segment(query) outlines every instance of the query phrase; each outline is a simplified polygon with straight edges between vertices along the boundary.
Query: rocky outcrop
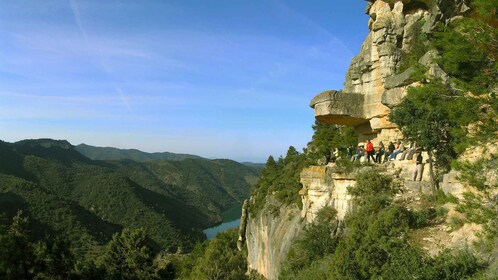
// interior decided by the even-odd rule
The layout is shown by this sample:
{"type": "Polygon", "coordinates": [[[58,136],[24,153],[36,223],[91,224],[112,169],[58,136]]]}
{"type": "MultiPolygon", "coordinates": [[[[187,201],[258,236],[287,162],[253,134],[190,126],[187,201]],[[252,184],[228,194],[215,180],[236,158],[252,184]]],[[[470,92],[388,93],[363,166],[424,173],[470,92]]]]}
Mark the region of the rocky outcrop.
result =
{"type": "Polygon", "coordinates": [[[237,247],[239,251],[242,251],[244,244],[245,240],[245,236],[247,224],[248,212],[248,200],[246,199],[243,204],[238,234],[237,247]]]}
{"type": "MultiPolygon", "coordinates": [[[[386,142],[401,139],[401,135],[394,124],[389,121],[388,116],[390,109],[399,104],[406,95],[409,87],[416,86],[420,83],[413,77],[418,70],[413,67],[409,67],[405,69],[407,53],[411,52],[414,47],[419,47],[423,43],[418,40],[421,33],[430,33],[436,23],[447,23],[460,14],[467,12],[468,8],[463,0],[437,0],[433,1],[413,0],[396,1],[391,0],[368,1],[366,12],[370,17],[368,24],[370,31],[362,46],[360,53],[352,59],[344,84],[344,89],[340,91],[324,91],[311,100],[310,106],[314,108],[316,120],[327,123],[355,126],[359,135],[359,141],[373,140],[386,142]]],[[[419,59],[419,64],[425,68],[428,75],[440,78],[444,81],[448,81],[448,76],[437,64],[437,52],[429,51],[419,59]]]]}
{"type": "Polygon", "coordinates": [[[331,164],[327,166],[311,166],[303,170],[300,175],[303,187],[300,192],[302,200],[303,207],[301,211],[301,217],[310,223],[314,221],[318,212],[324,207],[329,206],[335,208],[337,211],[337,219],[342,220],[351,207],[351,197],[347,192],[347,187],[353,186],[355,183],[354,175],[334,171],[334,165],[331,164]]]}
{"type": "MultiPolygon", "coordinates": [[[[431,32],[436,23],[446,23],[468,9],[463,0],[435,0],[431,1],[419,0],[369,0],[365,11],[370,17],[368,24],[370,31],[362,46],[360,53],[352,59],[344,84],[343,90],[325,90],[311,100],[310,105],[314,110],[315,118],[320,122],[334,124],[353,126],[358,134],[360,142],[368,140],[388,142],[402,139],[402,135],[388,118],[389,111],[399,104],[407,94],[409,88],[420,85],[415,76],[421,70],[446,82],[449,78],[437,64],[438,54],[434,51],[428,51],[416,60],[420,64],[415,67],[406,65],[406,57],[413,47],[424,46],[419,39],[419,34],[431,32]]],[[[352,207],[351,198],[347,193],[347,187],[355,184],[353,175],[349,175],[339,172],[333,163],[326,166],[315,166],[304,169],[301,174],[301,183],[303,187],[300,192],[303,206],[302,211],[295,206],[282,206],[269,195],[265,207],[255,216],[249,216],[245,234],[248,256],[249,270],[255,270],[269,279],[277,279],[281,265],[287,254],[292,242],[298,238],[305,225],[314,221],[319,210],[326,206],[333,206],[337,211],[338,220],[343,219],[345,215],[352,207]]],[[[396,161],[382,166],[380,171],[406,183],[403,191],[397,198],[402,199],[415,199],[416,194],[429,192],[428,169],[426,167],[422,182],[410,182],[415,162],[411,161],[396,161]]]]}
{"type": "Polygon", "coordinates": [[[281,265],[285,259],[293,241],[299,236],[305,224],[301,218],[299,209],[296,205],[282,206],[273,197],[269,196],[263,209],[255,216],[250,216],[247,223],[246,230],[246,241],[248,252],[247,260],[249,271],[253,270],[270,280],[278,279],[281,265]]]}
{"type": "Polygon", "coordinates": [[[362,106],[364,98],[363,94],[345,94],[339,91],[329,90],[321,93],[314,97],[310,103],[310,106],[314,108],[316,119],[322,122],[342,125],[357,126],[368,122],[363,114],[362,106]],[[349,106],[352,104],[356,104],[356,106],[349,106]]]}

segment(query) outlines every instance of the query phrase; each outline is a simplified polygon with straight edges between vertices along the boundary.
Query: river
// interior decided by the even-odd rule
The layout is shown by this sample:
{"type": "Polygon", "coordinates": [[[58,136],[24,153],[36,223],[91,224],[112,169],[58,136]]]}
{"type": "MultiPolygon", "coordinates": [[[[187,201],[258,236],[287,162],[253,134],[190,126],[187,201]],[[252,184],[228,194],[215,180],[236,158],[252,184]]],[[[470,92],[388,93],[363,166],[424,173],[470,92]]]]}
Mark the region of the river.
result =
{"type": "Polygon", "coordinates": [[[219,225],[214,227],[208,228],[203,231],[206,235],[207,239],[211,239],[216,236],[217,233],[230,229],[239,227],[240,221],[241,211],[242,205],[236,205],[232,207],[221,213],[221,217],[223,222],[219,225]]]}

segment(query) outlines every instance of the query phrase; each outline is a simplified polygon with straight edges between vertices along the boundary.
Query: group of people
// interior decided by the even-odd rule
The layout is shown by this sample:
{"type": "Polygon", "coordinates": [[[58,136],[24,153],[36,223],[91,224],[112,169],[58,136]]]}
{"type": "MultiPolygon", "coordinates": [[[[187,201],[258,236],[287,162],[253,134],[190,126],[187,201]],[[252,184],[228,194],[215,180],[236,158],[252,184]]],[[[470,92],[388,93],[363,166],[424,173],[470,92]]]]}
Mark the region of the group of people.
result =
{"type": "MultiPolygon", "coordinates": [[[[411,143],[407,145],[403,145],[401,141],[396,143],[390,142],[386,148],[381,140],[379,146],[375,148],[372,142],[369,139],[364,147],[364,145],[358,145],[355,150],[354,146],[350,146],[347,150],[347,157],[353,162],[358,161],[363,157],[367,157],[364,159],[368,162],[372,161],[375,163],[382,163],[391,160],[412,160],[415,155],[416,165],[413,174],[413,180],[421,181],[422,175],[423,160],[420,147],[415,143],[411,143]]],[[[335,148],[332,153],[328,150],[325,156],[327,165],[330,162],[335,162],[339,156],[339,149],[335,148]]]]}
{"type": "MultiPolygon", "coordinates": [[[[365,147],[364,145],[360,145],[356,148],[355,153],[351,152],[350,157],[351,161],[361,160],[361,157],[366,156],[366,159],[369,163],[371,159],[375,163],[387,162],[389,160],[393,160],[397,159],[402,160],[412,160],[415,153],[420,150],[417,144],[413,143],[406,146],[399,141],[396,146],[393,142],[389,142],[387,148],[384,146],[383,141],[379,142],[379,146],[375,149],[372,142],[368,140],[365,147]]],[[[351,151],[354,149],[350,146],[349,150],[351,151]]]]}

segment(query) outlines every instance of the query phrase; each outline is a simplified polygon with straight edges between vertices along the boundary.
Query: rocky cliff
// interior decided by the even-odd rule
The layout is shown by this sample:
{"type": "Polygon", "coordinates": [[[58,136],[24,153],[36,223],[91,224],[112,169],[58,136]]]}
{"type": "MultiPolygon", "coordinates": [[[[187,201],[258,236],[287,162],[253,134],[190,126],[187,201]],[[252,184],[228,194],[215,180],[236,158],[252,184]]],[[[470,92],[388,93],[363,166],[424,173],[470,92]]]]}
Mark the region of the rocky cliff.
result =
{"type": "MultiPolygon", "coordinates": [[[[421,71],[428,76],[447,80],[447,76],[437,63],[438,53],[423,47],[425,43],[421,38],[432,31],[438,22],[445,24],[470,10],[463,0],[405,0],[401,1],[385,0],[368,0],[366,12],[370,17],[368,24],[370,31],[362,46],[360,53],[352,59],[342,90],[327,90],[314,97],[310,104],[318,121],[325,123],[353,126],[359,136],[359,142],[373,139],[374,143],[401,140],[402,136],[396,125],[389,121],[388,114],[406,96],[408,88],[419,85],[416,73],[421,71]],[[421,54],[415,57],[417,67],[407,63],[411,54],[416,51],[421,54]]],[[[351,199],[346,188],[355,184],[354,176],[340,171],[334,163],[326,166],[312,166],[304,169],[301,173],[301,188],[302,209],[292,206],[279,206],[271,196],[267,198],[265,209],[255,216],[248,216],[245,238],[248,251],[249,270],[254,270],[270,279],[277,279],[281,264],[289,250],[291,243],[297,239],[305,225],[313,222],[319,210],[326,206],[331,206],[336,209],[338,219],[343,219],[345,214],[352,208],[351,199]]],[[[430,193],[428,168],[424,168],[424,176],[421,182],[411,182],[414,159],[402,161],[394,161],[377,168],[380,173],[389,174],[402,184],[402,192],[395,198],[417,208],[422,193],[430,193]]],[[[428,251],[435,253],[454,244],[464,246],[474,238],[477,227],[470,225],[451,233],[443,228],[436,231],[441,231],[442,240],[432,240],[431,236],[438,235],[429,231],[420,233],[421,238],[427,238],[422,243],[428,251]],[[452,238],[463,242],[449,242],[452,238]]],[[[444,188],[447,192],[459,196],[463,185],[451,174],[445,177],[444,188]]]]}
{"type": "MultiPolygon", "coordinates": [[[[362,46],[360,53],[352,59],[350,66],[347,72],[343,90],[328,90],[321,93],[311,100],[310,106],[314,109],[316,119],[326,123],[354,126],[359,135],[359,141],[373,140],[380,141],[391,141],[401,139],[401,135],[394,124],[389,121],[388,116],[390,109],[398,104],[406,94],[409,87],[418,85],[417,79],[413,77],[420,69],[406,66],[409,53],[422,49],[424,43],[420,38],[431,31],[437,23],[445,23],[464,13],[469,9],[463,0],[438,0],[434,1],[414,0],[392,1],[382,0],[374,1],[370,0],[365,11],[370,17],[368,24],[370,31],[362,46]]],[[[433,51],[429,51],[417,58],[424,71],[443,80],[448,78],[436,62],[437,54],[433,51]]]]}
{"type": "Polygon", "coordinates": [[[334,207],[337,211],[337,217],[342,220],[347,212],[351,207],[351,197],[347,192],[347,187],[354,185],[354,175],[337,171],[334,164],[332,163],[326,166],[311,166],[304,169],[301,173],[301,182],[303,186],[300,192],[302,199],[303,207],[301,211],[301,217],[306,221],[310,223],[314,221],[319,210],[327,206],[334,207]]]}
{"type": "Polygon", "coordinates": [[[292,243],[299,235],[304,227],[304,223],[300,215],[300,211],[298,207],[294,205],[286,206],[281,206],[273,197],[269,196],[263,209],[254,217],[248,217],[245,236],[248,253],[247,259],[249,271],[253,270],[262,275],[268,279],[278,279],[279,272],[282,263],[285,259],[292,243]]]}

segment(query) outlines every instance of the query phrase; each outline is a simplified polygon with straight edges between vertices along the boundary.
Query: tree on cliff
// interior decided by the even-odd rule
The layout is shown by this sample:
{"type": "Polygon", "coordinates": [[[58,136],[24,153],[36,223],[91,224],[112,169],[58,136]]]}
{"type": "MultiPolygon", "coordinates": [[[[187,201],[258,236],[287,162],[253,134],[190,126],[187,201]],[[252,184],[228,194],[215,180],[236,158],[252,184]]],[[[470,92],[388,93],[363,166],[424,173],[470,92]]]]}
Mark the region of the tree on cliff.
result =
{"type": "Polygon", "coordinates": [[[390,114],[390,120],[398,125],[407,139],[415,141],[427,150],[430,158],[431,178],[436,187],[436,179],[431,165],[435,156],[436,166],[443,170],[449,168],[450,162],[472,142],[485,142],[496,136],[496,121],[498,109],[498,101],[492,92],[496,91],[498,72],[498,25],[496,0],[475,0],[471,2],[472,12],[470,16],[456,20],[447,25],[438,25],[435,31],[430,36],[430,46],[441,55],[437,62],[450,78],[449,82],[445,84],[433,77],[423,80],[423,86],[410,88],[407,95],[398,107],[394,108],[390,114]]]}
{"type": "Polygon", "coordinates": [[[319,121],[315,121],[315,124],[312,126],[314,133],[312,137],[312,141],[308,143],[307,149],[308,157],[314,160],[324,156],[327,150],[330,151],[334,148],[346,148],[351,145],[355,146],[357,143],[357,136],[354,132],[354,128],[349,126],[342,126],[330,124],[320,123],[319,121]]]}
{"type": "Polygon", "coordinates": [[[434,172],[433,162],[438,169],[445,170],[450,166],[451,160],[455,158],[458,151],[463,150],[459,147],[465,146],[466,140],[465,136],[467,132],[466,125],[475,119],[476,111],[476,102],[466,96],[453,93],[449,88],[440,82],[436,81],[424,85],[419,87],[410,88],[408,94],[403,100],[400,105],[392,110],[389,116],[390,120],[396,123],[400,128],[405,138],[418,144],[428,151],[430,174],[434,188],[437,187],[437,177],[434,172]]]}

